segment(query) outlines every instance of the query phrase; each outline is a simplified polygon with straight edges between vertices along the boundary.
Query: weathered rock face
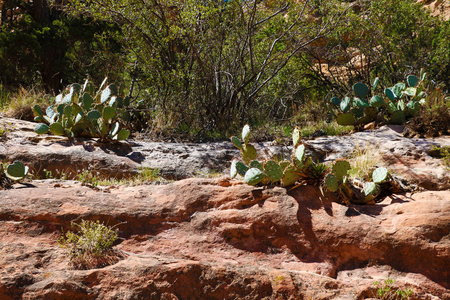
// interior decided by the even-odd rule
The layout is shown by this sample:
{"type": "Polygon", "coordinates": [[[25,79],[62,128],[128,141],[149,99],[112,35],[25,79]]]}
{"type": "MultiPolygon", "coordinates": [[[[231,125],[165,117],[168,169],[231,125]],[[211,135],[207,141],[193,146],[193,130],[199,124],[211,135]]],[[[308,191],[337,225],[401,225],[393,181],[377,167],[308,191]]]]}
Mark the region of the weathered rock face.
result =
{"type": "MultiPolygon", "coordinates": [[[[126,143],[108,145],[98,144],[91,140],[70,141],[63,137],[51,136],[38,136],[33,130],[35,123],[0,117],[0,125],[5,124],[10,131],[5,139],[0,142],[0,159],[5,159],[9,161],[20,160],[26,163],[35,174],[44,174],[44,170],[51,171],[53,175],[63,172],[69,180],[86,170],[91,170],[101,176],[120,178],[138,173],[140,168],[147,167],[160,170],[162,176],[172,179],[182,179],[194,176],[201,176],[212,172],[219,173],[227,172],[233,157],[239,157],[239,152],[230,142],[200,144],[147,142],[132,140],[126,143]]],[[[327,161],[349,156],[357,148],[376,147],[382,155],[389,169],[412,183],[430,190],[439,190],[450,189],[450,172],[442,165],[442,160],[431,157],[429,153],[433,145],[442,146],[450,146],[450,136],[431,139],[412,139],[403,137],[401,133],[403,126],[385,126],[377,130],[360,132],[340,137],[322,137],[305,142],[309,149],[309,154],[317,159],[327,161]]],[[[274,146],[269,143],[259,143],[255,146],[264,159],[275,155],[289,157],[291,152],[291,147],[274,146]]]]}
{"type": "Polygon", "coordinates": [[[162,186],[109,187],[97,190],[69,181],[35,181],[25,186],[17,183],[12,190],[0,191],[0,299],[358,299],[363,299],[375,296],[374,281],[381,281],[389,277],[395,279],[401,288],[413,288],[415,299],[450,299],[450,191],[440,191],[394,196],[374,206],[344,206],[331,202],[332,195],[323,196],[315,187],[305,186],[289,191],[283,188],[256,188],[222,178],[214,180],[200,179],[189,179],[162,186]],[[72,270],[63,251],[55,244],[62,228],[68,229],[70,222],[82,219],[100,220],[110,225],[118,224],[121,240],[115,247],[126,253],[126,258],[113,265],[93,270],[72,270]]]}

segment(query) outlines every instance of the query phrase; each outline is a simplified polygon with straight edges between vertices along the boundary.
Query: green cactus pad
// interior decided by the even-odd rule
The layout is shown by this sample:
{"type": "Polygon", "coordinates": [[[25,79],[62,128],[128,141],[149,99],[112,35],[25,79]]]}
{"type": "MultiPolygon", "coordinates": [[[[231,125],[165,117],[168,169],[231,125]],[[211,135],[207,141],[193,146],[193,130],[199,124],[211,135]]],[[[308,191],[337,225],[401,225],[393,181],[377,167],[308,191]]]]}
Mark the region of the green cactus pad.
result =
{"type": "Polygon", "coordinates": [[[387,108],[388,106],[389,111],[392,112],[392,113],[397,111],[398,109],[396,105],[392,102],[389,102],[387,108]]]}
{"type": "Polygon", "coordinates": [[[244,176],[245,176],[245,174],[248,170],[249,169],[243,162],[239,161],[237,161],[236,164],[236,168],[239,175],[244,176]]]}
{"type": "Polygon", "coordinates": [[[240,139],[235,136],[232,136],[230,139],[231,141],[237,148],[242,149],[243,147],[242,143],[241,143],[240,139]]]}
{"type": "Polygon", "coordinates": [[[110,106],[106,106],[103,111],[103,115],[102,115],[104,120],[107,121],[111,120],[116,114],[116,110],[115,108],[110,106]]]}
{"type": "Polygon", "coordinates": [[[35,116],[39,116],[42,117],[43,115],[41,107],[38,105],[34,105],[32,109],[33,112],[35,116]]]}
{"type": "Polygon", "coordinates": [[[364,114],[364,108],[358,107],[351,109],[350,112],[351,113],[356,117],[354,118],[359,118],[363,116],[364,114]]]}
{"type": "Polygon", "coordinates": [[[264,170],[270,180],[274,182],[277,181],[281,180],[283,176],[283,172],[280,166],[277,162],[273,161],[267,161],[264,166],[264,170]]]}
{"type": "Polygon", "coordinates": [[[373,195],[377,195],[379,193],[379,189],[378,185],[374,182],[369,182],[365,184],[363,188],[365,196],[373,195]]]}
{"type": "Polygon", "coordinates": [[[303,163],[303,162],[305,159],[305,146],[304,144],[300,144],[295,150],[294,156],[297,161],[298,159],[298,162],[303,163]]]}
{"type": "Polygon", "coordinates": [[[243,147],[240,152],[241,152],[241,156],[246,164],[249,164],[251,161],[256,159],[257,157],[257,152],[254,146],[250,144],[245,144],[247,145],[243,145],[243,147]]]}
{"type": "Polygon", "coordinates": [[[84,109],[85,110],[89,110],[91,108],[93,101],[92,97],[88,93],[84,93],[81,100],[82,100],[82,105],[84,109]]]}
{"type": "Polygon", "coordinates": [[[356,119],[354,115],[351,113],[344,113],[337,116],[337,123],[342,126],[346,126],[353,125],[356,123],[356,119]]]}
{"type": "Polygon", "coordinates": [[[75,93],[74,92],[74,88],[72,87],[70,87],[69,93],[65,95],[62,99],[60,103],[63,104],[69,104],[71,103],[75,93]]]}
{"type": "Polygon", "coordinates": [[[87,118],[92,121],[99,119],[101,116],[100,112],[96,110],[93,110],[87,113],[87,118]]]}
{"type": "Polygon", "coordinates": [[[246,144],[247,144],[250,138],[250,127],[247,123],[246,126],[245,124],[242,130],[242,139],[245,145],[246,144]]]}
{"type": "Polygon", "coordinates": [[[113,95],[113,92],[110,86],[108,86],[102,91],[100,99],[100,103],[102,103],[102,104],[109,100],[113,95]]]}
{"type": "Polygon", "coordinates": [[[284,171],[290,164],[290,162],[286,160],[282,161],[279,163],[279,164],[282,171],[284,171]]]}
{"type": "Polygon", "coordinates": [[[417,89],[414,87],[409,87],[404,90],[404,94],[405,94],[410,97],[412,97],[416,96],[417,89]]]}
{"type": "Polygon", "coordinates": [[[374,81],[372,86],[372,90],[375,91],[377,87],[379,82],[379,78],[377,76],[374,81]]]}
{"type": "Polygon", "coordinates": [[[237,161],[232,161],[230,169],[230,178],[234,179],[237,175],[238,174],[236,166],[237,161]]]}
{"type": "Polygon", "coordinates": [[[264,179],[265,175],[262,171],[257,168],[251,168],[245,173],[244,180],[245,182],[250,185],[256,185],[262,181],[264,179]]]}
{"type": "Polygon", "coordinates": [[[49,129],[52,134],[60,136],[64,135],[64,128],[60,122],[56,122],[51,124],[49,129]]]}
{"type": "Polygon", "coordinates": [[[403,111],[398,111],[400,110],[393,112],[390,118],[390,123],[393,124],[400,125],[404,123],[405,121],[405,115],[403,111]]]}
{"type": "Polygon", "coordinates": [[[374,183],[381,183],[388,179],[389,173],[387,169],[383,167],[379,167],[373,171],[372,176],[374,183]]]}
{"type": "Polygon", "coordinates": [[[331,101],[334,105],[339,106],[340,106],[341,100],[337,97],[332,97],[331,101]]]}
{"type": "Polygon", "coordinates": [[[255,160],[254,160],[250,162],[249,167],[252,168],[257,168],[261,170],[262,171],[264,170],[263,166],[259,161],[255,160]]]}
{"type": "Polygon", "coordinates": [[[397,103],[397,109],[401,111],[404,111],[405,109],[405,104],[403,100],[399,100],[397,103]]]}
{"type": "Polygon", "coordinates": [[[336,176],[330,173],[329,175],[328,173],[324,179],[324,182],[325,186],[328,190],[332,192],[336,192],[338,190],[339,186],[336,176]]]}
{"type": "Polygon", "coordinates": [[[70,118],[72,115],[72,111],[73,111],[71,106],[69,105],[68,105],[64,107],[63,111],[64,115],[70,118]]]}
{"type": "Polygon", "coordinates": [[[419,84],[420,80],[419,78],[413,75],[409,75],[407,78],[407,82],[409,87],[415,87],[419,84]]]}
{"type": "Polygon", "coordinates": [[[393,101],[397,98],[392,89],[390,88],[386,88],[384,92],[387,97],[392,101],[393,101]]]}
{"type": "Polygon", "coordinates": [[[44,118],[43,120],[43,117],[39,116],[36,116],[36,118],[35,116],[33,120],[36,122],[43,122],[44,118]]]}
{"type": "Polygon", "coordinates": [[[50,118],[51,118],[56,114],[54,110],[53,111],[54,105],[52,105],[50,106],[46,109],[46,115],[50,118]]]}
{"type": "Polygon", "coordinates": [[[368,94],[369,93],[369,89],[367,85],[363,83],[359,82],[353,85],[353,89],[357,96],[361,98],[365,98],[368,94]]]}
{"type": "Polygon", "coordinates": [[[38,134],[44,134],[48,132],[49,130],[49,126],[43,123],[42,123],[35,125],[34,131],[38,134]]]}
{"type": "Polygon", "coordinates": [[[336,160],[335,163],[332,168],[332,172],[336,177],[339,183],[343,181],[345,176],[347,176],[347,173],[350,168],[350,164],[348,161],[344,160],[336,160]]]}
{"type": "Polygon", "coordinates": [[[293,165],[291,164],[284,169],[284,173],[283,177],[281,181],[282,181],[283,186],[289,186],[295,184],[296,182],[300,177],[301,176],[296,173],[296,167],[293,165]]]}
{"type": "Polygon", "coordinates": [[[403,83],[401,82],[394,85],[394,87],[392,89],[393,93],[395,94],[396,98],[401,98],[402,96],[402,92],[406,87],[407,86],[403,83]]]}
{"type": "Polygon", "coordinates": [[[350,97],[343,97],[345,98],[341,101],[340,106],[341,111],[344,113],[349,109],[351,105],[351,101],[350,97]]]}
{"type": "Polygon", "coordinates": [[[26,166],[20,161],[15,161],[15,162],[7,166],[5,174],[11,179],[15,180],[19,180],[23,178],[27,175],[29,168],[26,166]]]}
{"type": "Polygon", "coordinates": [[[58,94],[55,98],[55,103],[57,104],[61,102],[63,97],[63,95],[62,94],[58,94]]]}
{"type": "Polygon", "coordinates": [[[300,141],[301,137],[301,133],[299,129],[296,127],[293,132],[292,136],[293,140],[293,147],[296,147],[300,141]]]}
{"type": "Polygon", "coordinates": [[[361,108],[365,108],[370,107],[370,105],[366,100],[358,98],[354,98],[353,103],[355,104],[353,105],[361,108]]]}
{"type": "Polygon", "coordinates": [[[380,107],[384,105],[384,102],[382,97],[378,95],[373,96],[370,100],[370,105],[373,107],[380,107]]]}
{"type": "Polygon", "coordinates": [[[369,107],[365,109],[364,110],[364,115],[370,117],[372,119],[374,119],[376,116],[378,112],[378,109],[375,107],[369,107]]]}
{"type": "Polygon", "coordinates": [[[119,133],[118,131],[117,136],[115,136],[114,140],[120,141],[125,140],[129,137],[130,133],[130,131],[126,129],[122,128],[124,129],[119,130],[119,133]]]}

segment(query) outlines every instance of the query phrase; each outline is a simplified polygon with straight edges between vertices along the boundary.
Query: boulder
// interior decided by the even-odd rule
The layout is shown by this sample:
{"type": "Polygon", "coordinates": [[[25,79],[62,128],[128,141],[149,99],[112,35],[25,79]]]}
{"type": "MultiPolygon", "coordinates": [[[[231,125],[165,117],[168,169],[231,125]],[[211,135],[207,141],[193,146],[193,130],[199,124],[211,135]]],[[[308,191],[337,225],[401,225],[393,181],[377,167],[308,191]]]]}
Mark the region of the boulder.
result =
{"type": "Polygon", "coordinates": [[[316,186],[303,186],[290,190],[278,187],[268,188],[253,187],[226,178],[212,179],[193,178],[159,186],[150,185],[92,188],[73,181],[44,180],[14,185],[13,189],[0,191],[0,299],[364,299],[376,296],[375,281],[382,282],[388,278],[394,279],[399,288],[413,290],[413,299],[450,299],[450,235],[450,191],[432,191],[392,196],[373,206],[352,205],[348,207],[332,202],[333,194],[322,194],[316,186]],[[124,254],[124,258],[115,264],[92,270],[75,270],[69,265],[67,255],[56,243],[62,232],[69,229],[72,221],[78,222],[82,220],[98,220],[118,228],[120,239],[114,247],[124,254]]]}

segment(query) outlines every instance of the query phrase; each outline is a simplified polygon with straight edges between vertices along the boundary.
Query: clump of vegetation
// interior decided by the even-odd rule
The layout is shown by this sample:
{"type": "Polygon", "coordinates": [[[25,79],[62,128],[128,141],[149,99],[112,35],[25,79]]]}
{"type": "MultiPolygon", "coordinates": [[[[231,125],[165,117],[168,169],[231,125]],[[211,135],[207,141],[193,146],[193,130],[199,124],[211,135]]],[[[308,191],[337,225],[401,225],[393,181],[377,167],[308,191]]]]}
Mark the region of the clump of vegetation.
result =
{"type": "Polygon", "coordinates": [[[443,135],[450,135],[450,97],[448,94],[444,94],[438,87],[432,90],[427,98],[427,102],[422,106],[420,112],[411,120],[407,126],[406,134],[404,135],[411,136],[418,135],[422,137],[435,137],[443,135]]]}
{"type": "Polygon", "coordinates": [[[96,92],[94,86],[90,81],[86,80],[83,86],[75,83],[69,86],[60,94],[55,99],[55,104],[50,106],[45,111],[45,115],[40,105],[36,105],[32,108],[35,115],[35,121],[44,123],[36,124],[35,131],[39,134],[44,134],[50,131],[53,135],[64,135],[72,139],[77,136],[98,137],[100,141],[119,141],[127,139],[131,133],[128,129],[122,128],[125,122],[130,120],[130,113],[125,109],[129,104],[129,98],[123,95],[123,87],[118,87],[113,84],[104,87],[107,77],[96,92]]]}
{"type": "Polygon", "coordinates": [[[431,152],[438,155],[435,156],[441,157],[443,160],[444,164],[446,167],[446,168],[450,170],[450,146],[445,146],[441,147],[435,146],[433,144],[431,152]]]}
{"type": "Polygon", "coordinates": [[[35,87],[28,89],[21,87],[16,91],[7,93],[5,98],[1,100],[0,110],[3,110],[5,116],[17,119],[25,120],[29,121],[33,121],[34,117],[32,109],[33,105],[41,105],[46,108],[50,102],[51,96],[40,91],[35,87]]]}
{"type": "Polygon", "coordinates": [[[409,299],[410,297],[413,293],[412,289],[408,289],[404,290],[398,288],[395,284],[396,281],[390,278],[387,278],[384,282],[380,282],[378,281],[374,282],[375,287],[377,288],[376,293],[374,296],[376,299],[391,300],[396,300],[409,299]]]}
{"type": "Polygon", "coordinates": [[[76,269],[88,269],[101,267],[115,263],[121,258],[121,254],[112,248],[118,237],[118,228],[110,227],[98,221],[90,221],[82,220],[80,224],[72,222],[72,227],[76,228],[77,232],[69,231],[62,235],[58,242],[59,246],[66,249],[71,263],[76,269]]]}
{"type": "Polygon", "coordinates": [[[361,178],[362,179],[367,179],[373,170],[382,163],[382,158],[380,152],[376,148],[367,146],[364,148],[358,147],[353,151],[352,155],[348,159],[351,165],[351,168],[348,173],[351,179],[361,178]]]}

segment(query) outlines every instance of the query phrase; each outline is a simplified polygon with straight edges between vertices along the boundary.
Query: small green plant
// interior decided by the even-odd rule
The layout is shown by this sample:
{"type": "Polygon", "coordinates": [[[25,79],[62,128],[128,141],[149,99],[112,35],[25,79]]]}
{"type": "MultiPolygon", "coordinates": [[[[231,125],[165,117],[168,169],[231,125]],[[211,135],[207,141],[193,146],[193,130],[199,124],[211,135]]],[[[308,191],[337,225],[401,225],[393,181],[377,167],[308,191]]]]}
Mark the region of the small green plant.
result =
{"type": "Polygon", "coordinates": [[[84,184],[89,184],[93,186],[98,186],[99,184],[99,179],[91,172],[87,170],[84,170],[82,173],[77,175],[77,180],[83,183],[84,184]]]}
{"type": "Polygon", "coordinates": [[[50,132],[56,135],[64,135],[70,138],[78,136],[98,137],[100,141],[119,141],[127,139],[131,133],[128,129],[122,128],[124,122],[129,120],[130,115],[124,107],[129,106],[129,98],[123,96],[123,89],[112,84],[103,88],[106,82],[107,78],[105,79],[96,93],[92,83],[87,80],[83,86],[76,83],[69,85],[64,92],[55,97],[55,104],[48,107],[44,113],[41,107],[38,105],[33,106],[33,112],[35,116],[35,121],[43,123],[36,124],[35,132],[39,134],[44,134],[50,132]]]}
{"type": "Polygon", "coordinates": [[[10,188],[15,181],[21,181],[28,173],[29,168],[26,166],[20,161],[15,161],[14,163],[10,164],[4,169],[4,165],[0,163],[0,188],[10,188]]]}
{"type": "Polygon", "coordinates": [[[377,282],[379,281],[374,282],[375,287],[377,288],[375,298],[377,299],[390,300],[394,300],[409,299],[410,297],[413,293],[412,289],[410,289],[402,290],[396,287],[395,283],[396,281],[390,278],[388,278],[382,282],[377,282]]]}
{"type": "Polygon", "coordinates": [[[450,170],[450,146],[446,146],[440,147],[432,145],[432,151],[438,153],[438,157],[439,155],[443,160],[445,167],[450,170]]]}
{"type": "Polygon", "coordinates": [[[69,231],[62,235],[58,242],[59,246],[67,250],[70,261],[75,268],[82,269],[86,269],[105,266],[117,261],[120,257],[118,252],[114,251],[113,246],[118,237],[118,229],[113,227],[106,226],[98,221],[89,221],[83,220],[78,224],[73,222],[71,223],[72,227],[77,229],[77,232],[69,231]]]}

